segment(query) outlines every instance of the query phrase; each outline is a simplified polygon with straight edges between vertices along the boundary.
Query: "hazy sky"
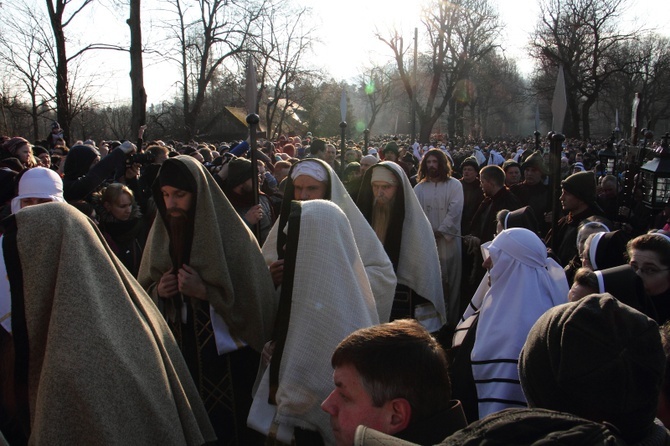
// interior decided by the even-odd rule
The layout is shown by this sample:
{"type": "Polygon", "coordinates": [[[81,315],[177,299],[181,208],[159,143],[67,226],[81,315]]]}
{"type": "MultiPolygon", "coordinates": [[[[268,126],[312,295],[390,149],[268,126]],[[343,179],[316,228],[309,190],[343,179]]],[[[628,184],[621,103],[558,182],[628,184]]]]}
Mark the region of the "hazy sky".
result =
{"type": "MultiPolygon", "coordinates": [[[[313,65],[324,68],[337,80],[355,78],[359,69],[371,60],[388,61],[391,56],[390,50],[374,36],[376,29],[382,33],[392,27],[398,27],[403,30],[410,45],[413,37],[413,29],[418,26],[421,39],[420,7],[422,0],[340,0],[336,2],[325,0],[293,0],[313,8],[319,38],[323,43],[315,47],[313,65]]],[[[506,56],[517,59],[522,73],[529,74],[533,69],[526,56],[525,46],[537,20],[539,9],[535,0],[491,0],[498,7],[502,21],[505,25],[500,43],[506,56]]],[[[98,87],[98,98],[108,103],[129,102],[129,57],[125,52],[106,51],[88,60],[85,68],[102,75],[104,79],[98,87]]],[[[79,38],[87,43],[92,41],[91,33],[96,33],[100,41],[128,42],[128,29],[124,22],[127,11],[105,9],[94,3],[95,8],[87,8],[75,24],[81,35],[69,34],[68,38],[74,42],[79,38]]],[[[171,100],[175,93],[174,83],[180,73],[177,65],[168,63],[159,55],[146,55],[145,60],[145,83],[148,95],[148,105],[171,100]]],[[[670,0],[627,0],[628,10],[624,26],[632,27],[636,19],[638,24],[644,24],[640,18],[648,18],[647,27],[657,27],[662,34],[670,35],[670,27],[662,28],[670,16],[670,0]]],[[[149,28],[160,24],[160,0],[146,0],[142,2],[143,8],[143,39],[149,47],[162,37],[158,31],[148,32],[149,28]]],[[[43,1],[34,0],[38,8],[44,8],[43,1]]]]}

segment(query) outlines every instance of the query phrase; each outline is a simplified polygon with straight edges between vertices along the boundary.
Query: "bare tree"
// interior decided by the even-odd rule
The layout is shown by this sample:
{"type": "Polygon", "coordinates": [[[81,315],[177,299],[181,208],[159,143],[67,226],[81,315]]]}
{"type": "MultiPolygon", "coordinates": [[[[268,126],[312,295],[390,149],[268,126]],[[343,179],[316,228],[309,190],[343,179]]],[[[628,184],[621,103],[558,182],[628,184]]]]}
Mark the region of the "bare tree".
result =
{"type": "Polygon", "coordinates": [[[541,69],[546,73],[555,73],[559,64],[563,65],[565,71],[568,113],[565,132],[568,137],[590,137],[590,110],[607,84],[608,79],[616,73],[623,71],[633,61],[623,61],[615,56],[623,44],[630,41],[635,33],[621,33],[616,26],[625,4],[625,0],[544,0],[540,3],[541,15],[531,43],[531,53],[539,63],[541,69]]]}
{"type": "Polygon", "coordinates": [[[407,59],[408,53],[403,37],[395,30],[390,37],[384,37],[378,34],[378,38],[388,45],[393,54],[405,91],[414,105],[419,121],[419,137],[422,142],[428,142],[434,125],[449,105],[450,111],[449,133],[453,135],[455,131],[456,104],[453,100],[453,93],[459,80],[467,78],[474,64],[495,48],[495,41],[501,27],[497,13],[487,0],[457,0],[449,2],[437,0],[424,11],[423,25],[427,49],[420,55],[421,67],[421,74],[416,86],[412,81],[412,77],[408,69],[409,63],[407,59]]]}
{"type": "Polygon", "coordinates": [[[366,115],[369,110],[369,116],[366,123],[366,128],[372,130],[378,116],[383,107],[390,103],[393,99],[394,87],[393,77],[396,73],[391,67],[385,66],[372,66],[359,75],[357,79],[361,95],[365,98],[366,108],[366,115]]]}
{"type": "Polygon", "coordinates": [[[16,5],[15,9],[7,12],[12,16],[4,21],[4,25],[0,32],[0,60],[5,67],[11,68],[12,74],[9,79],[17,81],[25,92],[30,105],[30,115],[32,122],[32,140],[39,140],[39,119],[46,109],[42,106],[53,98],[48,91],[48,83],[47,78],[53,73],[49,63],[50,59],[49,55],[53,50],[50,39],[45,34],[41,24],[45,20],[39,13],[23,3],[16,5]]]}
{"type": "Polygon", "coordinates": [[[198,8],[192,8],[183,0],[168,0],[175,20],[166,24],[173,40],[177,41],[178,54],[171,56],[180,64],[181,72],[182,104],[185,136],[192,137],[198,133],[200,113],[205,103],[207,90],[217,71],[227,62],[235,63],[235,57],[244,51],[254,21],[258,20],[264,10],[265,0],[254,1],[234,0],[198,0],[198,8]]]}
{"type": "Polygon", "coordinates": [[[278,1],[273,3],[267,2],[263,16],[256,22],[249,44],[249,50],[254,56],[258,72],[258,79],[260,86],[257,104],[261,104],[262,95],[266,94],[265,121],[268,137],[272,137],[272,132],[281,132],[287,113],[299,105],[292,96],[292,89],[297,79],[312,75],[311,71],[303,67],[303,61],[314,41],[314,28],[311,24],[311,9],[304,7],[296,8],[288,2],[278,1]]]}
{"type": "Polygon", "coordinates": [[[130,73],[132,94],[131,117],[131,135],[137,135],[140,126],[146,124],[146,109],[147,95],[144,86],[143,61],[142,36],[141,27],[141,0],[130,0],[130,15],[127,23],[130,29],[131,40],[129,49],[130,53],[130,73]]]}

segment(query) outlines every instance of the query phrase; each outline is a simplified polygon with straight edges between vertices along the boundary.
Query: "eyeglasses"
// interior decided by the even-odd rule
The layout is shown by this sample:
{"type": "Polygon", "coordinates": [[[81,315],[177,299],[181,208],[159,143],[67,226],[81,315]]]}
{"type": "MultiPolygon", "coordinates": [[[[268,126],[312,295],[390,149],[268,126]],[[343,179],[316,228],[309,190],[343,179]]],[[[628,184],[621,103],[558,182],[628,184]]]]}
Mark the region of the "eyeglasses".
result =
{"type": "Polygon", "coordinates": [[[653,276],[661,272],[670,270],[670,268],[667,268],[661,269],[654,267],[640,267],[636,264],[630,264],[631,267],[635,273],[639,273],[638,272],[642,275],[649,276],[653,276]]]}

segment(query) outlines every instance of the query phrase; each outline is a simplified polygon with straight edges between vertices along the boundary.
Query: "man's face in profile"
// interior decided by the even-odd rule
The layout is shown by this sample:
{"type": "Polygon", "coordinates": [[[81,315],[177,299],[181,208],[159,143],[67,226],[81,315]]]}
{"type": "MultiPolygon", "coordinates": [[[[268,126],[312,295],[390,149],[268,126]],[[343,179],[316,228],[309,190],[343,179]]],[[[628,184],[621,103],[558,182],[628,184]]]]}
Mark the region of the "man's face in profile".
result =
{"type": "Polygon", "coordinates": [[[363,386],[360,375],[353,365],[346,364],[335,369],[333,376],[335,388],[321,405],[322,409],[330,415],[331,427],[338,446],[350,446],[354,444],[355,431],[360,424],[387,434],[395,434],[389,424],[392,412],[389,407],[390,401],[379,407],[374,406],[372,399],[363,386]]]}

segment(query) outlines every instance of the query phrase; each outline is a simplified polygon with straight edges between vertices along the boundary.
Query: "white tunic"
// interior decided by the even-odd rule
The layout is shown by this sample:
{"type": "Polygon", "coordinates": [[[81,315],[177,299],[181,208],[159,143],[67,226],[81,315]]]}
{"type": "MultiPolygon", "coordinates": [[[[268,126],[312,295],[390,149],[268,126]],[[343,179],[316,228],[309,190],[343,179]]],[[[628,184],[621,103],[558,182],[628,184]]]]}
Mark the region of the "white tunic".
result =
{"type": "Polygon", "coordinates": [[[448,286],[448,296],[445,304],[447,311],[447,320],[452,325],[456,325],[459,319],[459,306],[461,273],[462,269],[460,232],[461,224],[461,219],[464,201],[462,186],[461,182],[453,178],[449,178],[446,182],[439,182],[425,181],[416,185],[414,189],[422,208],[434,231],[440,232],[441,236],[437,241],[438,254],[442,271],[442,279],[448,286]]]}

